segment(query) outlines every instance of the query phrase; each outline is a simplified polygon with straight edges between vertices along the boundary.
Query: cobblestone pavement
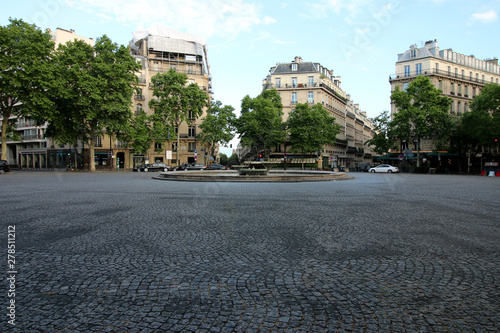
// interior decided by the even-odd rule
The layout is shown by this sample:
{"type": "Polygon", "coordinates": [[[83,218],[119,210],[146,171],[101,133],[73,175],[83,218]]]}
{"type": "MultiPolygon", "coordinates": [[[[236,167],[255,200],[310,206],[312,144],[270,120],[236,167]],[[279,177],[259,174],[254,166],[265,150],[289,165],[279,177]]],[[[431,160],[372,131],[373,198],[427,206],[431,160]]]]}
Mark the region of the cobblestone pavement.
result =
{"type": "MultiPolygon", "coordinates": [[[[353,173],[355,180],[312,183],[281,184],[165,182],[151,179],[152,174],[127,172],[75,173],[17,172],[0,176],[1,245],[7,258],[7,226],[15,226],[15,297],[3,298],[0,331],[37,332],[269,332],[496,332],[500,331],[500,178],[475,176],[380,174],[353,173]],[[9,303],[15,299],[15,327],[8,323],[9,303]]],[[[11,281],[7,280],[1,294],[6,295],[11,281]]],[[[4,259],[3,275],[9,277],[4,259]]]]}

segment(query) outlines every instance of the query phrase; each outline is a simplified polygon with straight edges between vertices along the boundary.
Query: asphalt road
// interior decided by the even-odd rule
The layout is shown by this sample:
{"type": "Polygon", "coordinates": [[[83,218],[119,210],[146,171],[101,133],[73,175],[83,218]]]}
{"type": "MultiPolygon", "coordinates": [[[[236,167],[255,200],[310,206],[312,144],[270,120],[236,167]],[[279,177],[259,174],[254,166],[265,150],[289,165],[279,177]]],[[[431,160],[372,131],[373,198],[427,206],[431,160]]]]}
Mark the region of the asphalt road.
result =
{"type": "Polygon", "coordinates": [[[500,178],[472,176],[352,173],[354,180],[305,183],[202,183],[153,180],[148,173],[116,172],[82,173],[18,171],[0,176],[0,243],[4,253],[0,331],[37,332],[347,332],[500,332],[500,178]]]}

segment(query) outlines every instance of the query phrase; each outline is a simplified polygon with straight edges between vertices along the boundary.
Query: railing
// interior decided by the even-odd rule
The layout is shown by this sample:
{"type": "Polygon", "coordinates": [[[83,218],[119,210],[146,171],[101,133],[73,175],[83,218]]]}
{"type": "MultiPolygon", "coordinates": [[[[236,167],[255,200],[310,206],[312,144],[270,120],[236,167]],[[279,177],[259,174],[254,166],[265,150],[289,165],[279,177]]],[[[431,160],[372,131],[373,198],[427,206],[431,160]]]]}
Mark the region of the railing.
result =
{"type": "Polygon", "coordinates": [[[484,79],[475,78],[468,76],[464,74],[454,73],[442,70],[433,69],[430,71],[425,71],[422,73],[417,74],[401,75],[393,74],[389,75],[389,80],[403,79],[408,78],[413,78],[419,75],[431,75],[433,74],[462,80],[475,83],[484,84],[488,83],[499,84],[494,82],[488,82],[484,79]]]}
{"type": "Polygon", "coordinates": [[[22,122],[17,122],[16,125],[18,128],[21,127],[33,127],[37,126],[35,121],[26,121],[22,122]]]}
{"type": "Polygon", "coordinates": [[[142,95],[135,95],[135,100],[145,100],[145,97],[142,95]]]}
{"type": "Polygon", "coordinates": [[[44,139],[44,136],[36,134],[34,135],[21,135],[21,139],[24,141],[25,140],[35,140],[44,139]]]}

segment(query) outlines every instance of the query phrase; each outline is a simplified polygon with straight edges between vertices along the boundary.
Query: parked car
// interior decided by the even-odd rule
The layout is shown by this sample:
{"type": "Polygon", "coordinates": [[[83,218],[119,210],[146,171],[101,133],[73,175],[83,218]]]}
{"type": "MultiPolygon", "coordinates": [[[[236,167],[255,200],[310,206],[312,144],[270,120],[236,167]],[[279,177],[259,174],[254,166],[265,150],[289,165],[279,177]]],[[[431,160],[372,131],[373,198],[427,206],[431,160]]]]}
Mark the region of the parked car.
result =
{"type": "Polygon", "coordinates": [[[185,163],[175,169],[179,171],[183,170],[185,171],[188,170],[203,170],[207,168],[204,164],[189,164],[185,163]]]}
{"type": "Polygon", "coordinates": [[[368,171],[373,173],[378,172],[396,173],[400,170],[396,167],[390,165],[384,164],[385,165],[381,165],[374,167],[370,168],[368,171]]]}
{"type": "Polygon", "coordinates": [[[151,164],[144,164],[137,167],[133,169],[133,171],[142,172],[147,172],[151,171],[153,172],[162,171],[166,172],[167,171],[172,170],[172,167],[163,163],[153,163],[151,164]]]}
{"type": "Polygon", "coordinates": [[[0,160],[0,174],[4,174],[5,172],[9,172],[10,170],[10,168],[8,162],[4,160],[0,160]]]}
{"type": "Polygon", "coordinates": [[[206,168],[208,170],[226,170],[226,167],[224,165],[218,164],[212,164],[211,166],[206,168]]]}

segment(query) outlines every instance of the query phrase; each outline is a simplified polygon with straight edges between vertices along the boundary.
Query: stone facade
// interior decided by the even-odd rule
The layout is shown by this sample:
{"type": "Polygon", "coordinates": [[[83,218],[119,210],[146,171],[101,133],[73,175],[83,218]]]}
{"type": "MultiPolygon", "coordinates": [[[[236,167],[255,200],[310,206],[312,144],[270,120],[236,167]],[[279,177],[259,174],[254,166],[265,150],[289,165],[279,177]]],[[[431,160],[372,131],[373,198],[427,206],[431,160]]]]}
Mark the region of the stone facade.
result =
{"type": "MultiPolygon", "coordinates": [[[[280,63],[270,69],[269,74],[263,81],[264,89],[276,89],[281,96],[284,114],[283,120],[287,119],[289,114],[294,108],[297,103],[307,103],[312,105],[319,103],[336,119],[336,123],[341,125],[341,131],[335,143],[325,145],[319,158],[324,167],[331,166],[336,167],[345,166],[349,168],[357,167],[361,163],[371,163],[374,152],[371,147],[365,146],[364,142],[372,137],[374,126],[372,119],[368,118],[365,112],[361,111],[359,104],[355,104],[341,87],[341,76],[334,76],[333,71],[318,63],[304,62],[301,57],[295,57],[291,63],[280,63]]],[[[285,147],[277,147],[273,157],[283,157],[285,147]]]]}

